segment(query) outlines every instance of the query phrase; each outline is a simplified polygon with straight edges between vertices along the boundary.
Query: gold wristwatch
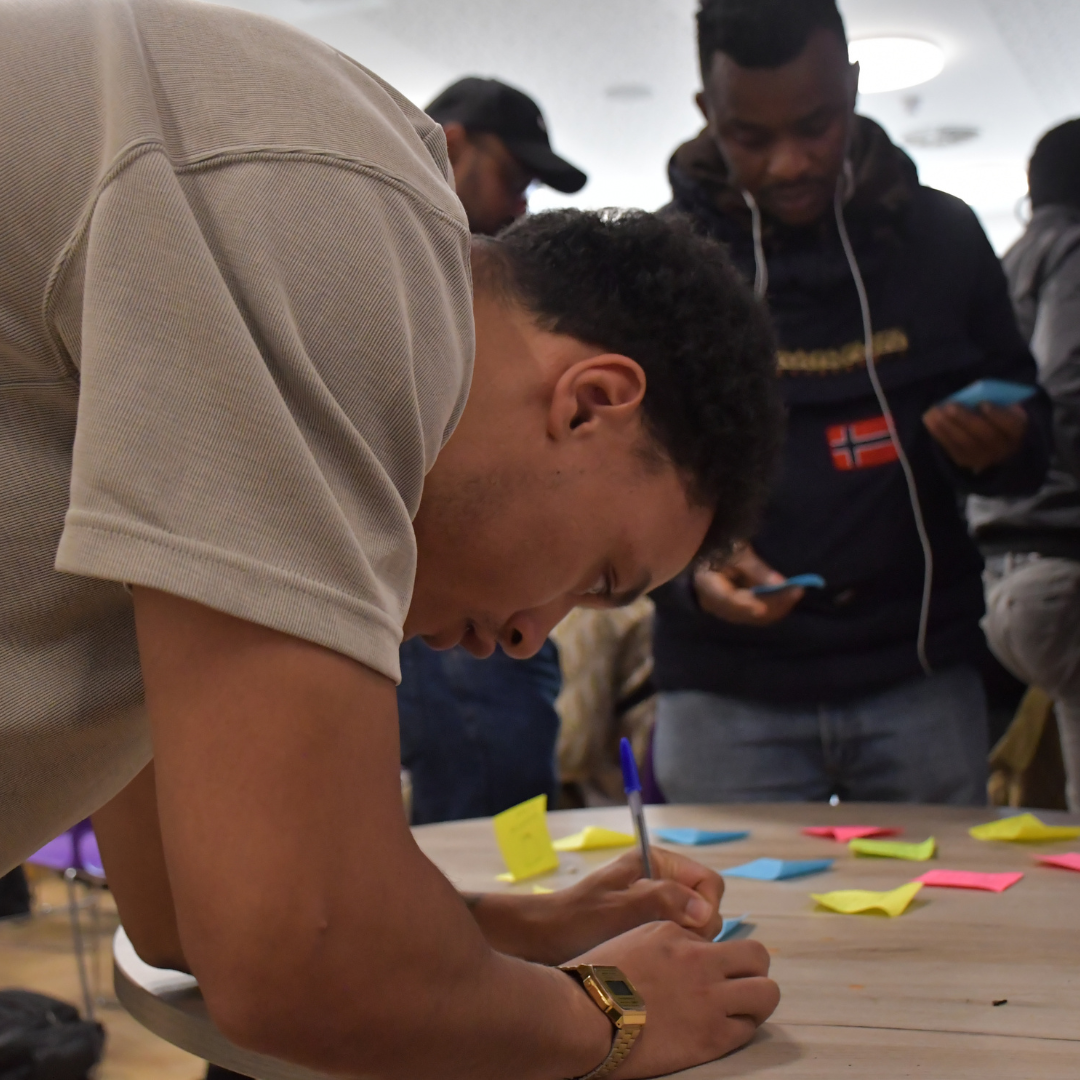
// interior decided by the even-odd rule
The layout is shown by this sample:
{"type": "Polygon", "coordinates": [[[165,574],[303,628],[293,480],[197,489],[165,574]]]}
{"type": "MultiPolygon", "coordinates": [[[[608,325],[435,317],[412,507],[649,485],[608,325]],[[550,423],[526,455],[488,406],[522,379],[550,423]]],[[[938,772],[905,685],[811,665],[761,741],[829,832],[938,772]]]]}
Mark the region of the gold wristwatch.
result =
{"type": "Polygon", "coordinates": [[[645,1003],[621,970],[613,966],[581,964],[560,967],[560,969],[578,978],[588,995],[615,1026],[615,1034],[610,1053],[597,1068],[575,1080],[597,1080],[610,1074],[625,1060],[644,1027],[646,1019],[645,1003]]]}

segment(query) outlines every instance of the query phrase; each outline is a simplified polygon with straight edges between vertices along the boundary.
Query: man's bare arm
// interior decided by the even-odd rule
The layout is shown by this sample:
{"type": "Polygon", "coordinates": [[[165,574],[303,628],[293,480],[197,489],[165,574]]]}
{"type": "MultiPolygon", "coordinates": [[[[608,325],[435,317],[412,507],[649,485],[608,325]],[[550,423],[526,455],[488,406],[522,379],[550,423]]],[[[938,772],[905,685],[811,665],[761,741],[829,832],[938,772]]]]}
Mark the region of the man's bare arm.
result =
{"type": "Polygon", "coordinates": [[[122,924],[139,956],[153,966],[188,971],[176,924],[176,916],[166,868],[157,811],[154,765],[151,761],[126,788],[93,815],[93,826],[122,924]]]}
{"type": "Polygon", "coordinates": [[[583,1074],[603,1059],[611,1040],[610,1024],[565,975],[498,954],[488,947],[460,897],[414,844],[401,808],[394,686],[383,677],[336,653],[153,590],[135,589],[136,622],[154,745],[161,832],[182,952],[202,989],[215,1022],[237,1043],[328,1072],[396,1077],[563,1077],[583,1074]]]}

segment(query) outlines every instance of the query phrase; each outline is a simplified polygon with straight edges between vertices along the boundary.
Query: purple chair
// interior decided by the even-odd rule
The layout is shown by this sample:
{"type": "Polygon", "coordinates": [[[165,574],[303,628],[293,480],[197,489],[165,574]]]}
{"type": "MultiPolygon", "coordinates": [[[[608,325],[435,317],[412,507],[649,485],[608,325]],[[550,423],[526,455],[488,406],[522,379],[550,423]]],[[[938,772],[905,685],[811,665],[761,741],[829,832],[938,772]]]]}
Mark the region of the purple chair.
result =
{"type": "Polygon", "coordinates": [[[87,890],[86,906],[90,909],[94,944],[93,965],[95,991],[101,989],[100,968],[98,960],[98,943],[100,935],[100,924],[97,900],[98,892],[105,884],[104,872],[95,836],[89,819],[85,819],[51,841],[28,859],[28,863],[58,872],[63,876],[68,890],[68,907],[77,966],[87,1019],[93,1020],[95,998],[100,995],[92,992],[87,970],[84,940],[79,912],[81,907],[76,886],[81,883],[87,890]]]}

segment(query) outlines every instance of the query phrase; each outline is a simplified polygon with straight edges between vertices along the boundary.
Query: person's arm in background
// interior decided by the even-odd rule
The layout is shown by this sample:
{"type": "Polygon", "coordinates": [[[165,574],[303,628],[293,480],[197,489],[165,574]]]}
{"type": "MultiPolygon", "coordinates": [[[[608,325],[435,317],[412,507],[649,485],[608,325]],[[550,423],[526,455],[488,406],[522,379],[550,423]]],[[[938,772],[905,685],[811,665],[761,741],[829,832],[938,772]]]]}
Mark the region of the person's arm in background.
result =
{"type": "Polygon", "coordinates": [[[749,544],[742,544],[724,564],[716,567],[701,565],[686,571],[664,587],[669,598],[675,600],[683,610],[707,613],[728,622],[741,625],[766,626],[785,618],[804,596],[805,589],[793,588],[760,596],[753,593],[753,586],[781,584],[784,576],[764,562],[749,544]]]}
{"type": "Polygon", "coordinates": [[[1080,236],[1076,245],[1051,271],[1039,298],[1038,311],[1031,349],[1039,358],[1039,380],[1052,401],[1054,444],[1061,461],[1074,477],[1080,480],[1080,236]]]}
{"type": "MultiPolygon", "coordinates": [[[[613,1028],[567,975],[494,952],[455,890],[415,846],[402,814],[393,685],[388,679],[337,653],[161,592],[135,588],[136,623],[155,753],[156,799],[180,946],[216,1024],[238,1044],[322,1071],[395,1077],[514,1077],[550,1080],[586,1073],[607,1056],[613,1028]]],[[[764,976],[768,955],[753,941],[732,952],[671,923],[652,923],[599,946],[590,959],[621,966],[643,994],[650,1012],[647,1031],[617,1076],[629,1078],[670,1072],[717,1056],[744,1042],[776,1005],[777,990],[764,976]]],[[[116,876],[119,909],[132,927],[133,895],[122,887],[130,872],[116,876]]],[[[118,844],[107,834],[103,844],[107,873],[118,844]]]]}
{"type": "MultiPolygon", "coordinates": [[[[1032,494],[1044,483],[1049,462],[1051,418],[1048,398],[1042,392],[1024,403],[1005,408],[983,404],[977,412],[956,404],[936,405],[925,413],[924,422],[939,448],[939,459],[959,490],[965,494],[1004,496],[1032,494]]],[[[1031,385],[1037,383],[1037,367],[1016,323],[1003,269],[976,219],[971,213],[965,241],[974,246],[974,284],[967,322],[968,335],[986,357],[978,378],[993,378],[1031,385]]]]}

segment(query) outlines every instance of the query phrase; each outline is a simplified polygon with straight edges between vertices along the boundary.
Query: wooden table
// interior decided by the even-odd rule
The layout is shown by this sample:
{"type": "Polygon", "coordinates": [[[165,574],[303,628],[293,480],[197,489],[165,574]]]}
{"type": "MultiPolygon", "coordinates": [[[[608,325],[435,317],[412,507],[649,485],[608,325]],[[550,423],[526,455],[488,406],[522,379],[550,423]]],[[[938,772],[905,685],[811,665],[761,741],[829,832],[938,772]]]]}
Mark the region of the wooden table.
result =
{"type": "MultiPolygon", "coordinates": [[[[833,857],[838,861],[828,873],[778,883],[729,878],[724,905],[726,914],[749,914],[754,936],[767,946],[784,996],[778,1011],[749,1047],[723,1060],[680,1074],[688,1080],[758,1077],[791,1080],[1076,1080],[1080,1077],[1080,873],[1037,866],[1033,855],[1080,849],[1080,842],[1032,845],[975,842],[966,828],[992,818],[992,811],[915,806],[786,804],[714,807],[648,807],[649,825],[752,830],[748,840],[714,846],[681,849],[718,870],[766,855],[785,859],[833,857]],[[1023,870],[1026,878],[1003,894],[926,887],[903,917],[843,916],[817,910],[808,893],[844,888],[889,889],[912,879],[929,867],[990,871],[1023,870]],[[905,839],[938,838],[939,855],[929,864],[852,857],[841,844],[800,835],[802,825],[866,824],[903,827],[905,839]]],[[[263,1080],[307,1080],[315,1075],[231,1048],[209,1023],[193,980],[159,991],[117,958],[117,994],[139,1020],[176,1045],[263,1080]]],[[[531,891],[533,882],[504,887],[494,880],[503,867],[487,819],[417,828],[418,844],[462,891],[531,891]]],[[[556,839],[591,824],[629,830],[627,810],[616,808],[551,814],[550,829],[556,839]]],[[[562,855],[560,871],[537,881],[550,888],[563,887],[620,853],[607,851],[562,855]]],[[[1069,818],[1045,813],[1047,823],[1069,818]]]]}

